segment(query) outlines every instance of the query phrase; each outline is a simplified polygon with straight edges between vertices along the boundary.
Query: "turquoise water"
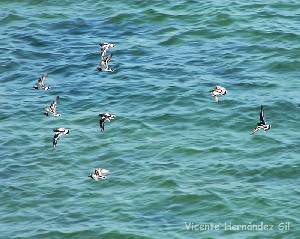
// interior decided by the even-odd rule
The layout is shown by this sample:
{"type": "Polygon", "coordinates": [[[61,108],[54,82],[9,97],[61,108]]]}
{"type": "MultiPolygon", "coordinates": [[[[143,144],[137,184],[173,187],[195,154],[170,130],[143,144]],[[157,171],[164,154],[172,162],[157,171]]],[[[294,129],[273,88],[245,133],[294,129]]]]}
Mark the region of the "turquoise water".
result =
{"type": "Polygon", "coordinates": [[[0,1],[0,135],[0,183],[0,238],[113,238],[147,239],[158,238],[218,238],[233,239],[300,238],[299,202],[300,190],[299,124],[300,15],[299,1],[195,1],[191,0],[173,1],[154,1],[150,4],[143,1],[50,1],[7,1],[0,1]],[[95,71],[99,61],[98,43],[105,41],[116,43],[117,47],[112,49],[113,57],[110,65],[117,70],[112,73],[95,71]],[[266,119],[272,126],[271,131],[251,136],[250,132],[257,123],[261,103],[265,106],[266,119]],[[225,224],[261,224],[273,225],[273,230],[225,230],[225,224]],[[33,91],[32,87],[38,76],[45,72],[49,73],[48,83],[53,87],[48,91],[33,91]],[[63,115],[57,118],[45,117],[43,111],[57,95],[61,96],[57,111],[63,115]],[[55,151],[52,147],[52,129],[58,127],[70,128],[71,133],[60,140],[55,151]],[[107,180],[94,182],[87,176],[97,166],[112,171],[107,180]],[[118,117],[106,126],[105,132],[101,133],[98,124],[98,113],[112,112],[118,117]],[[216,104],[210,96],[208,91],[217,84],[224,86],[229,92],[216,104]],[[219,230],[187,230],[188,223],[220,225],[219,230]],[[289,224],[289,228],[280,227],[289,224]]]}

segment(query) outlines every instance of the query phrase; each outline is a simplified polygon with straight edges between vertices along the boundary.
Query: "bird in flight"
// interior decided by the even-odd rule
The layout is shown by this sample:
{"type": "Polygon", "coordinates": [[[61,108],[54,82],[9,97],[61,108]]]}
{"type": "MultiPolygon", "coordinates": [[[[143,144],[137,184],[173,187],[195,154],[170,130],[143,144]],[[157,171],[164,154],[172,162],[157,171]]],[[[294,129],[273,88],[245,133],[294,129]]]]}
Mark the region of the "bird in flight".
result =
{"type": "Polygon", "coordinates": [[[104,42],[105,43],[101,43],[99,44],[100,48],[100,53],[103,58],[105,56],[107,51],[108,51],[108,49],[116,46],[116,44],[112,44],[104,42]]]}
{"type": "Polygon", "coordinates": [[[217,86],[212,90],[210,92],[213,97],[214,97],[216,102],[220,101],[219,100],[218,96],[225,95],[227,94],[227,90],[223,87],[219,86],[217,86]]]}
{"type": "Polygon", "coordinates": [[[54,129],[53,130],[54,134],[53,139],[53,147],[55,148],[58,142],[58,141],[62,135],[68,135],[70,131],[69,129],[63,128],[56,128],[54,129]]]}
{"type": "Polygon", "coordinates": [[[98,71],[103,71],[112,72],[115,70],[111,68],[108,65],[109,62],[112,58],[112,54],[108,55],[107,55],[102,58],[100,62],[98,67],[97,68],[98,71]]]}
{"type": "Polygon", "coordinates": [[[112,120],[116,117],[115,115],[108,113],[101,113],[103,114],[99,114],[100,119],[99,121],[99,125],[102,132],[104,131],[104,125],[106,121],[110,122],[112,120]]]}
{"type": "Polygon", "coordinates": [[[262,105],[261,104],[260,116],[260,120],[259,124],[258,122],[256,127],[252,132],[252,134],[254,134],[261,129],[265,130],[263,131],[268,131],[271,127],[272,126],[266,123],[264,113],[264,109],[262,105]]]}
{"type": "Polygon", "coordinates": [[[51,105],[47,108],[45,108],[45,111],[47,112],[43,113],[47,116],[49,116],[49,114],[51,114],[55,117],[61,116],[61,115],[57,113],[57,103],[59,99],[59,96],[57,96],[54,101],[52,101],[51,105]]]}
{"type": "Polygon", "coordinates": [[[40,77],[39,77],[34,87],[33,88],[38,90],[39,89],[44,89],[46,91],[50,89],[50,86],[46,86],[45,83],[46,78],[47,80],[48,74],[49,73],[45,73],[40,77]]]}

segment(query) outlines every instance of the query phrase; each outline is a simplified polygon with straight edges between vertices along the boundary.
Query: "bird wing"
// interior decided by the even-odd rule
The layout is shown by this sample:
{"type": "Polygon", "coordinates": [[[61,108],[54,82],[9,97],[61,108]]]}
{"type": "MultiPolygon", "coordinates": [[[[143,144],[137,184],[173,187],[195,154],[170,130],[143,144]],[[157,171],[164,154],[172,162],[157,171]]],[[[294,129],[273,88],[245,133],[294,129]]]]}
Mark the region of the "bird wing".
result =
{"type": "Polygon", "coordinates": [[[265,124],[264,111],[263,107],[261,104],[260,118],[260,122],[263,124],[265,124]]]}
{"type": "Polygon", "coordinates": [[[54,114],[55,112],[56,114],[57,103],[59,99],[59,96],[57,96],[55,100],[51,103],[50,108],[54,114]]]}
{"type": "Polygon", "coordinates": [[[105,47],[101,47],[100,53],[102,57],[105,55],[106,49],[105,47]]]}
{"type": "Polygon", "coordinates": [[[256,132],[260,130],[260,129],[261,128],[257,127],[254,129],[253,130],[251,134],[255,134],[256,132]]]}
{"type": "Polygon", "coordinates": [[[107,61],[106,63],[105,58],[101,60],[100,63],[100,67],[104,69],[105,69],[109,66],[107,66],[107,61]]]}
{"type": "Polygon", "coordinates": [[[50,110],[52,113],[56,113],[56,108],[57,104],[56,106],[56,101],[53,101],[51,105],[50,106],[50,110]]]}
{"type": "Polygon", "coordinates": [[[107,56],[106,56],[104,60],[105,60],[106,64],[108,64],[108,63],[112,58],[112,54],[111,54],[107,56]]]}
{"type": "Polygon", "coordinates": [[[101,131],[104,131],[104,127],[105,119],[104,117],[101,117],[99,121],[99,124],[101,131]]]}
{"type": "Polygon", "coordinates": [[[48,74],[46,73],[45,73],[38,79],[41,81],[41,85],[45,86],[44,85],[44,83],[47,78],[48,74]]]}
{"type": "Polygon", "coordinates": [[[59,133],[64,133],[66,129],[64,128],[56,128],[52,130],[54,131],[52,132],[59,133]]]}
{"type": "Polygon", "coordinates": [[[56,145],[58,141],[62,134],[61,132],[56,132],[53,137],[53,147],[56,147],[56,145]]]}
{"type": "Polygon", "coordinates": [[[43,87],[44,85],[44,83],[42,77],[40,77],[39,79],[38,77],[37,84],[37,85],[43,87]]]}

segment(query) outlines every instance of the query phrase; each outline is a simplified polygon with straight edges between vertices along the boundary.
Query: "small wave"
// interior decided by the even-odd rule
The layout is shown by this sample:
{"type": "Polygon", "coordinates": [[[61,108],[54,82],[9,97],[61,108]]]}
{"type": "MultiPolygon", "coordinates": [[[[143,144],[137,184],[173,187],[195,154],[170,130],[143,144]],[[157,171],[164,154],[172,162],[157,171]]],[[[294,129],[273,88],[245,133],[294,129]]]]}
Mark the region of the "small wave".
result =
{"type": "Polygon", "coordinates": [[[298,71],[300,67],[300,62],[298,61],[281,61],[279,62],[273,62],[268,65],[267,68],[269,70],[272,72],[278,72],[282,73],[296,71],[294,72],[298,72],[298,71]]]}
{"type": "Polygon", "coordinates": [[[111,231],[111,232],[100,234],[102,235],[97,235],[103,237],[103,238],[112,239],[118,238],[127,239],[154,239],[151,237],[131,233],[127,233],[116,231],[111,231]]]}
{"type": "Polygon", "coordinates": [[[135,14],[127,13],[121,13],[116,15],[115,15],[109,18],[108,19],[110,23],[119,24],[124,22],[125,21],[127,22],[134,19],[136,15],[135,14]]]}
{"type": "Polygon", "coordinates": [[[1,19],[0,20],[0,24],[9,24],[16,21],[21,21],[27,19],[19,15],[15,14],[9,14],[7,15],[1,19]]]}
{"type": "Polygon", "coordinates": [[[153,9],[149,9],[143,12],[143,15],[144,13],[146,19],[152,22],[160,22],[160,23],[166,20],[171,18],[172,17],[174,16],[167,14],[159,12],[153,9]]]}
{"type": "Polygon", "coordinates": [[[176,35],[171,37],[170,37],[166,40],[161,41],[159,44],[163,46],[178,45],[179,45],[183,42],[180,38],[180,36],[176,35]]]}

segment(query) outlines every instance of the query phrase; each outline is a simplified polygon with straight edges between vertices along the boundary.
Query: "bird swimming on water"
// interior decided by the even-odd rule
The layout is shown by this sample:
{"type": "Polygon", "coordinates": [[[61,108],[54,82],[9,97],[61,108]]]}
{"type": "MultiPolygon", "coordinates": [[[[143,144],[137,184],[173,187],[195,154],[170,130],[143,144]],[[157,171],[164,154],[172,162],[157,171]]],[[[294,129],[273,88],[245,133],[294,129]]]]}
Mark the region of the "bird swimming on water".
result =
{"type": "Polygon", "coordinates": [[[106,121],[110,122],[112,120],[117,116],[109,113],[101,113],[103,114],[99,114],[100,119],[99,121],[99,125],[102,132],[104,131],[104,125],[106,121]]]}
{"type": "Polygon", "coordinates": [[[109,170],[104,169],[100,168],[96,168],[93,173],[92,173],[88,176],[97,181],[100,179],[105,179],[107,178],[106,174],[109,173],[109,170]]]}
{"type": "Polygon", "coordinates": [[[112,58],[112,54],[108,55],[107,55],[102,58],[100,62],[98,67],[97,68],[98,71],[103,71],[112,72],[115,70],[111,68],[108,65],[109,62],[112,58]]]}
{"type": "Polygon", "coordinates": [[[260,122],[258,123],[257,124],[256,128],[253,130],[251,134],[254,134],[261,129],[265,130],[263,131],[268,131],[271,127],[271,125],[267,124],[265,120],[264,113],[264,109],[262,105],[261,104],[260,117],[260,122]]]}
{"type": "Polygon", "coordinates": [[[56,128],[54,129],[53,130],[54,134],[53,139],[53,147],[55,148],[58,142],[58,141],[62,135],[68,135],[70,131],[69,129],[63,128],[56,128]]]}
{"type": "Polygon", "coordinates": [[[46,78],[47,80],[48,74],[49,73],[45,73],[40,77],[39,77],[34,87],[32,88],[37,89],[44,89],[46,91],[50,89],[50,86],[46,86],[45,83],[46,78]]]}
{"type": "Polygon", "coordinates": [[[57,103],[59,99],[59,97],[58,95],[54,101],[52,101],[51,105],[47,108],[45,108],[45,111],[47,112],[43,113],[47,116],[49,116],[49,113],[53,115],[55,117],[61,116],[62,115],[58,114],[56,108],[57,110],[57,103]]]}
{"type": "Polygon", "coordinates": [[[104,42],[105,43],[101,43],[99,44],[100,48],[100,53],[103,58],[110,47],[111,48],[112,48],[116,46],[116,44],[112,44],[104,42]]]}
{"type": "Polygon", "coordinates": [[[223,87],[219,86],[217,86],[212,90],[210,91],[212,96],[214,97],[216,102],[220,101],[219,100],[218,96],[225,95],[227,94],[227,90],[223,87]]]}

